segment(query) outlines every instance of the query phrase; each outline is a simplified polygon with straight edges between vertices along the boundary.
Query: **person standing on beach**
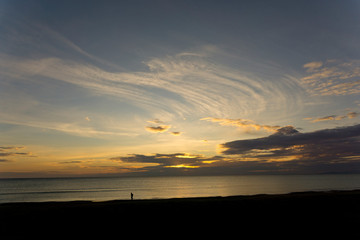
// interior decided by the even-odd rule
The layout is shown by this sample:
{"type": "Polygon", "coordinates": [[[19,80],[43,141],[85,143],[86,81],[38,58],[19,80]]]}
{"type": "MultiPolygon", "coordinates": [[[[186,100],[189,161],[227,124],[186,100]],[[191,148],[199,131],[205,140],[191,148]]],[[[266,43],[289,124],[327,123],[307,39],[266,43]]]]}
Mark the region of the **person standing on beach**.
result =
{"type": "Polygon", "coordinates": [[[133,193],[131,191],[131,200],[133,200],[133,193]]]}

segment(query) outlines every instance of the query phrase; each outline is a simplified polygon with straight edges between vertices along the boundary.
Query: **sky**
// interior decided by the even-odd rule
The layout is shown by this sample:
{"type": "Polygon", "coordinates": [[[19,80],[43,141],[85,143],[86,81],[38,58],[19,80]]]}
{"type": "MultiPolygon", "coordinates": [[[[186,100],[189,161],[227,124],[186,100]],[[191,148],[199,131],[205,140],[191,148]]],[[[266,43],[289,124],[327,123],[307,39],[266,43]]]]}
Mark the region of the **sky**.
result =
{"type": "Polygon", "coordinates": [[[309,0],[299,1],[277,0],[272,1],[250,0],[233,1],[197,0],[171,0],[91,1],[0,0],[0,178],[37,177],[206,175],[249,174],[293,174],[360,173],[360,2],[355,0],[309,0]]]}

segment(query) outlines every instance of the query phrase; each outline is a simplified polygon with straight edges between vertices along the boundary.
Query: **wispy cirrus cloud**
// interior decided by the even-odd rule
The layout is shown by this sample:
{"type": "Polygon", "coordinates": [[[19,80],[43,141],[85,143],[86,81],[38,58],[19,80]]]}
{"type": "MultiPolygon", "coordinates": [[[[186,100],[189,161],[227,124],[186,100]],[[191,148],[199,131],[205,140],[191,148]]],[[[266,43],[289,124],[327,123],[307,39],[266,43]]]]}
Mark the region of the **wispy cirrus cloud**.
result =
{"type": "Polygon", "coordinates": [[[269,94],[269,91],[255,81],[222,66],[212,64],[199,57],[189,57],[177,56],[151,60],[146,63],[150,72],[108,72],[93,65],[87,65],[54,57],[39,59],[21,59],[10,56],[2,56],[0,60],[0,70],[6,76],[12,78],[30,78],[38,76],[67,82],[103,94],[115,96],[121,99],[131,100],[131,103],[146,109],[161,109],[182,114],[188,114],[196,112],[212,112],[216,115],[221,115],[235,104],[245,111],[249,111],[250,99],[252,100],[252,105],[259,105],[256,109],[263,108],[265,104],[265,97],[261,94],[269,94]],[[164,94],[158,94],[159,90],[163,90],[174,95],[164,94]]]}
{"type": "Polygon", "coordinates": [[[360,60],[341,61],[339,60],[329,60],[325,62],[311,62],[307,63],[303,66],[306,70],[309,75],[301,79],[303,83],[311,94],[318,95],[326,96],[333,95],[343,95],[360,94],[360,60]]]}
{"type": "MultiPolygon", "coordinates": [[[[220,117],[231,115],[234,111],[244,114],[263,111],[269,103],[269,99],[274,102],[273,106],[281,105],[285,107],[297,101],[293,94],[286,91],[281,91],[281,88],[296,87],[296,82],[284,75],[277,79],[278,84],[271,83],[256,75],[256,72],[248,72],[244,69],[235,68],[216,60],[222,51],[215,46],[204,45],[195,50],[181,52],[177,54],[160,57],[155,57],[143,62],[148,70],[142,71],[127,71],[108,62],[90,54],[68,39],[55,31],[45,26],[38,25],[32,28],[26,27],[25,31],[17,31],[16,38],[17,44],[24,43],[29,51],[34,51],[34,55],[20,56],[15,54],[5,53],[0,54],[0,73],[7,79],[15,79],[19,80],[45,78],[48,83],[55,80],[65,82],[76,85],[102,95],[110,95],[126,101],[150,112],[161,111],[183,116],[184,115],[203,114],[211,112],[213,116],[220,117]],[[39,42],[35,41],[38,34],[46,41],[40,50],[38,46],[39,42]],[[64,47],[68,51],[60,51],[58,46],[64,47]],[[71,57],[64,54],[68,53],[71,57]]],[[[10,39],[16,36],[3,36],[11,43],[10,39]]],[[[269,68],[271,72],[277,72],[278,69],[269,68]]]]}

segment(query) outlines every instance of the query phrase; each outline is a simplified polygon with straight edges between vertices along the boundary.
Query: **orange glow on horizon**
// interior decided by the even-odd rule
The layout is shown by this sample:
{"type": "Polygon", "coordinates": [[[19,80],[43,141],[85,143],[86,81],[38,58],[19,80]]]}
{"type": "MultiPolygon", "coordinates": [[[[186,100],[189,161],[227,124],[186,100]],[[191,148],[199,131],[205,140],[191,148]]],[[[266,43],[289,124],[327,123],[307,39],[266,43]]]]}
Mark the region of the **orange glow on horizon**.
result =
{"type": "Polygon", "coordinates": [[[199,166],[192,166],[181,164],[178,165],[166,166],[168,168],[199,168],[199,166]]]}

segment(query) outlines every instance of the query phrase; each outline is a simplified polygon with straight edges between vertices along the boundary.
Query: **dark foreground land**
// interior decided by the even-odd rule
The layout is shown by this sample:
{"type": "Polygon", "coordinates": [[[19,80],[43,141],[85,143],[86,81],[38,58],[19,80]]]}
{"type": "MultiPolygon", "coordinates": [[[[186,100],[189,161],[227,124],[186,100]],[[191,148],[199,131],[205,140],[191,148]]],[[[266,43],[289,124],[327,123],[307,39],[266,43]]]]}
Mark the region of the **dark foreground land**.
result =
{"type": "Polygon", "coordinates": [[[15,203],[0,204],[0,238],[7,235],[7,239],[24,239],[33,236],[37,238],[59,239],[76,235],[82,238],[99,236],[103,239],[114,238],[118,239],[125,238],[156,237],[173,239],[181,237],[192,238],[202,237],[239,238],[278,237],[285,239],[297,239],[301,237],[311,238],[338,237],[345,239],[360,235],[360,190],[348,191],[309,192],[274,195],[265,195],[199,198],[148,200],[121,200],[102,202],[79,201],[71,202],[15,203]]]}

